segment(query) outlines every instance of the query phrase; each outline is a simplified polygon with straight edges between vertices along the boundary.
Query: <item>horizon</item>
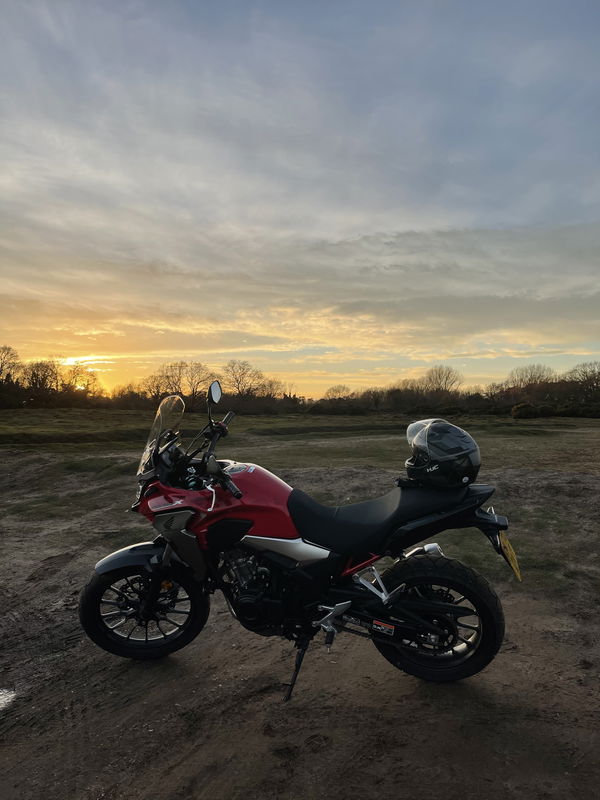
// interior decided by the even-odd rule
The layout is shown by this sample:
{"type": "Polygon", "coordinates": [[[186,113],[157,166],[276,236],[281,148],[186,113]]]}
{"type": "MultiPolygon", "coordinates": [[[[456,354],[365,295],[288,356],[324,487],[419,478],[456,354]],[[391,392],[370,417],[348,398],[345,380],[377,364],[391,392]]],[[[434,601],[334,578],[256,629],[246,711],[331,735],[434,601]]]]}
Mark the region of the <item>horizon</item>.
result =
{"type": "MultiPolygon", "coordinates": [[[[369,389],[387,391],[394,388],[400,388],[404,380],[418,381],[426,376],[431,367],[448,367],[448,364],[434,364],[410,376],[403,376],[389,382],[380,384],[368,383],[362,385],[334,384],[328,383],[325,389],[320,389],[316,392],[304,392],[293,383],[286,384],[275,374],[263,374],[263,378],[279,381],[284,393],[316,401],[323,399],[323,395],[328,389],[335,388],[349,389],[349,394],[358,394],[369,389]]],[[[465,380],[465,376],[453,367],[454,373],[458,382],[454,391],[461,393],[485,392],[486,389],[509,382],[515,370],[530,367],[549,367],[550,365],[539,362],[526,362],[515,367],[508,373],[495,380],[484,383],[475,383],[465,380]]],[[[144,391],[140,382],[131,380],[124,383],[108,385],[99,378],[96,370],[92,367],[87,367],[87,371],[95,373],[98,381],[98,394],[107,397],[115,390],[131,387],[144,391]]],[[[24,365],[38,361],[52,361],[57,363],[61,369],[68,370],[71,366],[86,365],[84,361],[74,358],[50,357],[46,359],[19,360],[24,365]]],[[[210,365],[199,362],[213,373],[213,378],[226,383],[224,373],[226,365],[210,365]]],[[[560,371],[550,367],[554,374],[542,381],[568,378],[568,370],[560,371]]],[[[162,367],[168,366],[173,362],[161,362],[154,374],[159,374],[162,367]]],[[[600,361],[588,362],[579,361],[575,366],[581,366],[591,363],[598,365],[600,361]]],[[[228,393],[228,389],[223,385],[224,391],[228,393]]],[[[254,363],[249,366],[255,368],[254,363]]]]}
{"type": "Polygon", "coordinates": [[[540,362],[561,373],[582,362],[600,360],[600,189],[597,93],[600,68],[600,9],[585,2],[510,2],[501,8],[430,2],[405,7],[385,0],[376,9],[354,2],[294,6],[269,1],[155,5],[111,1],[86,8],[70,0],[52,3],[6,3],[0,59],[5,80],[0,141],[3,192],[0,249],[3,282],[0,342],[15,347],[24,362],[56,357],[94,369],[106,389],[142,380],[165,361],[201,361],[214,370],[231,359],[242,359],[306,396],[319,397],[332,385],[345,384],[355,391],[421,376],[436,363],[456,368],[470,387],[501,381],[516,367],[540,362]]]}

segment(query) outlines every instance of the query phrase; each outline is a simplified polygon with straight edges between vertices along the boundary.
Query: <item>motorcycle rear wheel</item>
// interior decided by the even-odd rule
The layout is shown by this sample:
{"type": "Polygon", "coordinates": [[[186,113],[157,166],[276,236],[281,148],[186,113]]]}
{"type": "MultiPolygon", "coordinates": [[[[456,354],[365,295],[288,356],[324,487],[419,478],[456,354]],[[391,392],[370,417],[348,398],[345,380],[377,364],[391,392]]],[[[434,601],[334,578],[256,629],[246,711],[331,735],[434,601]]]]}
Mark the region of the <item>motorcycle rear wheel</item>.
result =
{"type": "MultiPolygon", "coordinates": [[[[461,562],[441,556],[429,556],[421,555],[399,562],[381,575],[388,592],[403,585],[409,596],[460,606],[470,612],[456,617],[442,613],[431,615],[428,621],[446,630],[448,636],[444,637],[424,633],[414,637],[400,640],[393,645],[386,642],[383,636],[374,637],[373,642],[378,651],[394,666],[407,673],[425,680],[436,682],[456,681],[476,674],[489,664],[498,652],[504,636],[504,616],[499,599],[487,580],[461,562]]],[[[394,619],[402,619],[402,597],[399,597],[395,609],[393,601],[384,621],[394,625],[394,619]]]]}
{"type": "Polygon", "coordinates": [[[79,607],[80,622],[88,637],[103,649],[119,656],[142,660],[161,658],[187,645],[200,633],[208,618],[210,607],[209,599],[192,577],[183,570],[161,576],[160,592],[156,601],[146,615],[140,614],[140,608],[150,588],[150,576],[143,567],[130,566],[99,575],[93,572],[89,582],[81,593],[79,607]]]}

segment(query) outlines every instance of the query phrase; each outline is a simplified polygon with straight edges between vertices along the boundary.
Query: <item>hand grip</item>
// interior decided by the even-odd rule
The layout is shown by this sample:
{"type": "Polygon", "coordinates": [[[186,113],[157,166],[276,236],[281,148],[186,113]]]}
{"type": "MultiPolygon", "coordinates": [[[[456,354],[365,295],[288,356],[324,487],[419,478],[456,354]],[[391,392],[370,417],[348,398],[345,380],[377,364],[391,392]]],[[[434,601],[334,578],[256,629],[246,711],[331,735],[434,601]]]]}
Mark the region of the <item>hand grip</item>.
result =
{"type": "Polygon", "coordinates": [[[223,479],[223,483],[226,489],[231,492],[231,493],[236,499],[240,499],[243,495],[243,493],[235,484],[229,477],[225,476],[223,479]]]}

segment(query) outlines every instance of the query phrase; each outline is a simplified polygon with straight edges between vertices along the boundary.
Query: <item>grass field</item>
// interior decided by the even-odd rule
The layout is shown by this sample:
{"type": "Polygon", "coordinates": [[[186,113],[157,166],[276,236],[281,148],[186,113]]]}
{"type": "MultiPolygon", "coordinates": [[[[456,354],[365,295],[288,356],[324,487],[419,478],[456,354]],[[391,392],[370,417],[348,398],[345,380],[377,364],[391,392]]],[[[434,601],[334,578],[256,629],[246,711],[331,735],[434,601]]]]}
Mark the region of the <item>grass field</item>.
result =
{"type": "MultiPolygon", "coordinates": [[[[238,416],[230,427],[230,438],[221,443],[221,452],[230,451],[236,460],[254,460],[264,464],[266,458],[272,467],[344,465],[370,464],[390,468],[400,468],[408,454],[404,433],[410,418],[391,415],[375,415],[368,417],[347,417],[287,415],[278,417],[256,416],[238,416]]],[[[470,431],[480,444],[486,468],[514,467],[600,473],[598,453],[600,438],[600,419],[550,419],[521,421],[500,417],[457,417],[450,420],[470,431]]],[[[20,409],[0,411],[0,447],[80,453],[101,454],[108,449],[141,451],[154,415],[137,411],[67,409],[20,409]]],[[[206,422],[203,414],[184,415],[182,434],[190,438],[206,422]]]]}

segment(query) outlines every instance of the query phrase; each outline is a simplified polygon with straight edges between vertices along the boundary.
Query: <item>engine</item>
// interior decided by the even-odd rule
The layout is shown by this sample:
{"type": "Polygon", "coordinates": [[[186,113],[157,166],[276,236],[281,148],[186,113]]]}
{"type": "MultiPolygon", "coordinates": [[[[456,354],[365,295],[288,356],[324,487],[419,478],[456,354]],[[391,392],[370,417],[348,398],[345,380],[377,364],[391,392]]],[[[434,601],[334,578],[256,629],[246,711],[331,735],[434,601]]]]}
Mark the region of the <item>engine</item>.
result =
{"type": "Polygon", "coordinates": [[[259,563],[256,557],[241,549],[234,549],[223,554],[223,561],[221,569],[221,577],[228,586],[229,590],[229,598],[236,615],[241,622],[254,630],[256,625],[271,624],[281,618],[281,605],[279,601],[271,600],[266,596],[271,583],[271,573],[269,569],[259,563]]]}

